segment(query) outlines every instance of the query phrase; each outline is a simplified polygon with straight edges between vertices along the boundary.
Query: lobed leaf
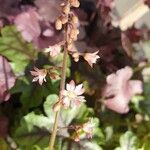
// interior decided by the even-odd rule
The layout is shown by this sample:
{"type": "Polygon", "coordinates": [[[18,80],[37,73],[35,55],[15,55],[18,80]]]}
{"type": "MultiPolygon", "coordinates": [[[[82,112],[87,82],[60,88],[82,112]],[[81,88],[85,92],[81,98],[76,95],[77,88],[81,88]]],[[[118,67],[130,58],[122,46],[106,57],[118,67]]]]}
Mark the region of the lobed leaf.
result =
{"type": "Polygon", "coordinates": [[[1,34],[2,36],[0,38],[0,54],[4,56],[10,60],[12,64],[12,69],[13,67],[14,72],[19,73],[24,71],[26,66],[28,65],[31,60],[35,60],[36,58],[37,53],[34,49],[31,44],[27,44],[21,37],[14,26],[7,26],[3,28],[2,27],[1,34]]]}

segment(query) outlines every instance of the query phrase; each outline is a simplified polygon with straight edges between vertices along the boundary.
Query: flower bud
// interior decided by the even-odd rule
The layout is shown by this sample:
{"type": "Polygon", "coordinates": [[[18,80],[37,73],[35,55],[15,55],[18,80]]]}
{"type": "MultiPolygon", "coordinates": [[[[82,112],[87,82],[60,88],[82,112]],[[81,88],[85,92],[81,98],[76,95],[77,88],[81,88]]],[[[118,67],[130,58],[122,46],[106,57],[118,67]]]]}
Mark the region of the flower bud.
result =
{"type": "Polygon", "coordinates": [[[79,54],[80,53],[76,52],[72,54],[72,58],[73,57],[75,62],[78,62],[79,60],[79,54]]]}
{"type": "Polygon", "coordinates": [[[71,0],[69,1],[72,6],[78,8],[80,5],[79,1],[77,0],[71,0]]]}
{"type": "Polygon", "coordinates": [[[80,140],[80,138],[81,137],[78,136],[74,137],[74,141],[77,142],[81,141],[80,140]]]}
{"type": "Polygon", "coordinates": [[[65,7],[64,5],[62,9],[63,13],[68,14],[69,14],[70,10],[70,6],[69,5],[65,5],[65,7]]]}
{"type": "Polygon", "coordinates": [[[68,17],[66,16],[61,16],[60,19],[62,23],[62,24],[66,24],[68,21],[68,17]]]}
{"type": "Polygon", "coordinates": [[[73,46],[71,42],[69,45],[68,43],[68,50],[71,50],[73,46]]]}
{"type": "Polygon", "coordinates": [[[55,26],[57,30],[61,30],[62,28],[62,21],[58,18],[55,23],[55,26]]]}
{"type": "Polygon", "coordinates": [[[79,142],[80,140],[80,134],[77,130],[72,136],[72,138],[75,142],[79,142]]]}
{"type": "Polygon", "coordinates": [[[71,44],[73,42],[71,38],[68,38],[67,41],[68,44],[71,44]]]}
{"type": "Polygon", "coordinates": [[[79,18],[74,15],[72,18],[72,20],[74,24],[78,24],[79,20],[77,19],[79,18]]]}
{"type": "Polygon", "coordinates": [[[141,123],[143,120],[143,116],[140,114],[136,114],[135,117],[137,123],[141,123]]]}
{"type": "Polygon", "coordinates": [[[72,40],[77,40],[77,35],[79,34],[79,30],[77,29],[72,29],[70,32],[70,38],[74,39],[72,40]]]}

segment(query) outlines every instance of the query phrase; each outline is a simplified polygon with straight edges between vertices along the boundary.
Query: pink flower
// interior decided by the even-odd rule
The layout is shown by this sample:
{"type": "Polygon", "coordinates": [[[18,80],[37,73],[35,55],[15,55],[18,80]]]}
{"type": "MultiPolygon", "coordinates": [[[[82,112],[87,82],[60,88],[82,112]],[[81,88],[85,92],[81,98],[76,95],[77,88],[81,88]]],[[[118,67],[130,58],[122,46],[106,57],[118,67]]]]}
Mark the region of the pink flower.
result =
{"type": "Polygon", "coordinates": [[[35,71],[30,71],[33,76],[35,76],[32,81],[33,82],[35,82],[39,80],[39,84],[42,85],[44,80],[46,83],[46,79],[47,71],[44,69],[39,69],[35,67],[34,68],[35,71]]]}
{"type": "Polygon", "coordinates": [[[83,124],[83,129],[82,127],[83,130],[86,134],[87,138],[92,138],[93,134],[93,130],[95,125],[93,121],[93,118],[91,118],[88,120],[89,121],[83,124]]]}
{"type": "Polygon", "coordinates": [[[15,23],[17,27],[18,31],[22,32],[21,33],[21,34],[26,41],[30,42],[34,40],[35,39],[40,36],[41,32],[41,30],[39,22],[40,18],[36,11],[33,9],[29,9],[29,10],[18,15],[15,20],[15,23]]]}
{"type": "Polygon", "coordinates": [[[53,57],[57,56],[60,52],[61,50],[61,46],[59,45],[52,45],[54,46],[50,46],[44,50],[46,51],[44,52],[50,52],[50,56],[53,57]]]}
{"type": "Polygon", "coordinates": [[[97,51],[93,53],[87,53],[84,55],[84,59],[88,62],[91,67],[93,67],[93,64],[95,64],[97,60],[97,59],[101,58],[97,55],[99,51],[97,51]]]}
{"type": "Polygon", "coordinates": [[[104,104],[110,109],[119,113],[127,113],[129,110],[128,102],[129,103],[131,98],[136,94],[141,94],[143,90],[142,87],[142,82],[138,80],[130,80],[133,74],[133,72],[131,68],[127,66],[127,67],[124,68],[117,71],[115,75],[114,73],[108,76],[107,77],[107,85],[105,89],[103,94],[104,97],[108,97],[108,99],[104,101],[104,104]],[[110,97],[112,98],[109,98],[110,97]]]}
{"type": "Polygon", "coordinates": [[[80,85],[75,86],[75,82],[73,80],[68,84],[66,86],[66,90],[64,90],[61,92],[62,96],[62,103],[65,108],[71,107],[78,106],[83,102],[85,102],[84,96],[80,96],[84,93],[83,84],[78,84],[80,85]]]}

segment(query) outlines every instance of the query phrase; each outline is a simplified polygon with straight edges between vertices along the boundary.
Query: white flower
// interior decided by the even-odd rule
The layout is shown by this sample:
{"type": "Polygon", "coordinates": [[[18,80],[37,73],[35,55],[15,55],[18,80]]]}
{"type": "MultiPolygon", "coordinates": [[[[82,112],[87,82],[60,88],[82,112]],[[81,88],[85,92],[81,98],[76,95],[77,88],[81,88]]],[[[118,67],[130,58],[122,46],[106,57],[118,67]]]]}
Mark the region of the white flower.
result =
{"type": "Polygon", "coordinates": [[[97,51],[93,53],[85,53],[84,58],[89,64],[92,68],[93,66],[93,64],[95,64],[97,60],[97,59],[101,58],[97,55],[99,51],[97,51]]]}
{"type": "Polygon", "coordinates": [[[86,134],[87,138],[92,138],[93,134],[93,130],[95,125],[93,121],[93,118],[91,118],[87,121],[89,122],[84,123],[82,128],[83,130],[86,134]]]}
{"type": "Polygon", "coordinates": [[[44,50],[46,51],[44,52],[50,52],[50,56],[53,57],[57,56],[60,52],[61,50],[61,46],[59,45],[52,45],[54,46],[50,46],[44,50]]]}
{"type": "Polygon", "coordinates": [[[30,71],[33,76],[35,76],[32,81],[33,82],[35,82],[39,80],[39,84],[42,85],[44,80],[46,83],[46,79],[47,71],[44,69],[39,69],[35,67],[34,68],[35,71],[30,71]]]}
{"type": "Polygon", "coordinates": [[[75,82],[73,80],[68,84],[66,86],[66,90],[64,90],[61,92],[62,96],[62,103],[65,108],[71,107],[78,106],[83,102],[85,102],[84,96],[80,96],[84,93],[83,84],[78,84],[80,85],[75,86],[75,82]]]}

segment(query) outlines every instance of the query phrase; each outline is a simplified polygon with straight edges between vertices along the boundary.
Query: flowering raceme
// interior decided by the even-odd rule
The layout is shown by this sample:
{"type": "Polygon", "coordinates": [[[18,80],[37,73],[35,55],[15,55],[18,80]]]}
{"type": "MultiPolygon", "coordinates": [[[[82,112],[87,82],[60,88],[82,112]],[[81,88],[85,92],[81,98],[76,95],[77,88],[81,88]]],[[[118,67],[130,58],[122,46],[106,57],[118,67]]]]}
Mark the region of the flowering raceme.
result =
{"type": "Polygon", "coordinates": [[[66,108],[70,107],[79,106],[81,103],[86,101],[84,98],[84,96],[81,96],[84,92],[83,84],[80,84],[76,86],[74,81],[73,80],[68,84],[66,86],[66,90],[61,91],[62,97],[62,105],[66,108]]]}
{"type": "Polygon", "coordinates": [[[35,82],[39,80],[39,84],[42,85],[44,80],[46,83],[46,77],[47,73],[46,69],[39,69],[35,67],[34,68],[35,71],[30,71],[33,76],[35,76],[32,81],[33,82],[35,82]]]}
{"type": "Polygon", "coordinates": [[[107,84],[103,94],[103,95],[106,99],[108,96],[108,99],[104,101],[104,104],[110,109],[119,113],[127,113],[129,110],[128,102],[129,103],[131,98],[136,94],[141,94],[143,90],[142,87],[142,82],[138,80],[130,80],[133,74],[133,72],[131,68],[127,66],[127,67],[124,68],[117,71],[115,75],[114,73],[108,76],[107,77],[107,84]]]}

